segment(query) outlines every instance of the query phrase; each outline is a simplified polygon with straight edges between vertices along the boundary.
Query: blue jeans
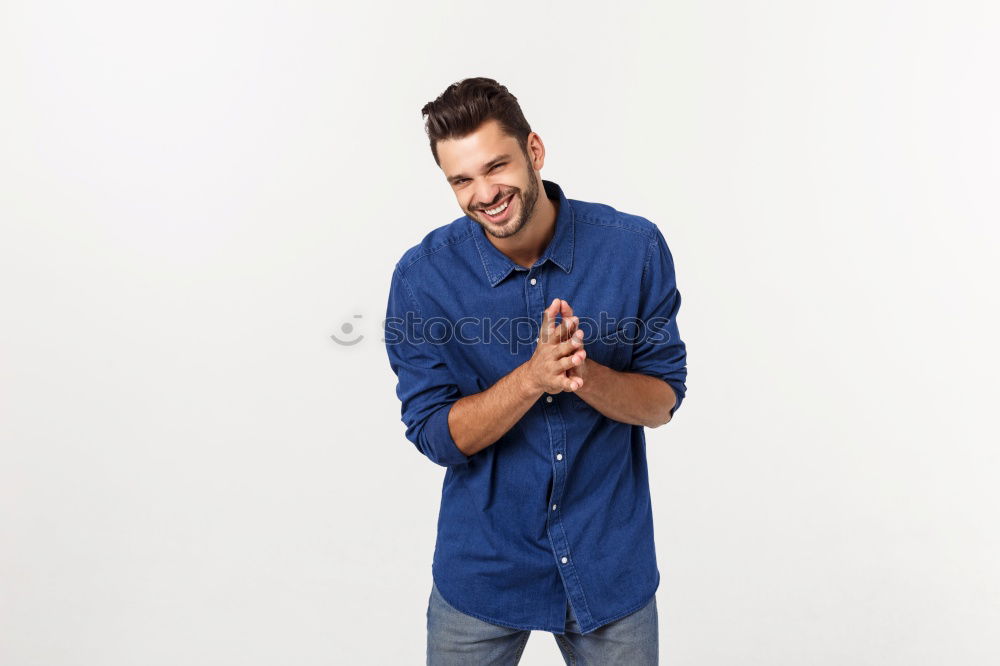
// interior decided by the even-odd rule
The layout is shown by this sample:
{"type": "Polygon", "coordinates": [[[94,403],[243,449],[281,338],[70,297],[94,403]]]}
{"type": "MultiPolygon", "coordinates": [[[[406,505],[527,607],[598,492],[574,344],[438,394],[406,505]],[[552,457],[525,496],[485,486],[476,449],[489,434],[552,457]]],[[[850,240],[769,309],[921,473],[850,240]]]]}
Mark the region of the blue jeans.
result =
{"type": "MultiPolygon", "coordinates": [[[[518,664],[531,631],[499,626],[465,614],[449,605],[441,596],[433,583],[427,613],[427,666],[509,666],[518,664]]],[[[581,634],[571,606],[567,604],[566,634],[553,634],[566,663],[571,666],[656,666],[658,662],[658,615],[655,595],[645,607],[585,635],[581,634]]]]}

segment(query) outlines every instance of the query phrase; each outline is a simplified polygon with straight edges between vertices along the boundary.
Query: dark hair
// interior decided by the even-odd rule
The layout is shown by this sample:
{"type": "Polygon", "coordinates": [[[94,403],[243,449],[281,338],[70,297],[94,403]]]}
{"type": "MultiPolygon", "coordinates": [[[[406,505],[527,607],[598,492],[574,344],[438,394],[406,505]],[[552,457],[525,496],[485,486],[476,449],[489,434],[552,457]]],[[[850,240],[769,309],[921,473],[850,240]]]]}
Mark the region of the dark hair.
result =
{"type": "Polygon", "coordinates": [[[421,115],[426,116],[425,130],[430,140],[431,151],[436,163],[440,166],[436,142],[446,139],[461,138],[473,132],[484,122],[491,119],[496,120],[504,133],[517,139],[523,154],[528,158],[527,137],[532,131],[522,112],[515,96],[504,86],[492,79],[483,77],[473,77],[452,84],[434,100],[424,105],[421,115]]]}

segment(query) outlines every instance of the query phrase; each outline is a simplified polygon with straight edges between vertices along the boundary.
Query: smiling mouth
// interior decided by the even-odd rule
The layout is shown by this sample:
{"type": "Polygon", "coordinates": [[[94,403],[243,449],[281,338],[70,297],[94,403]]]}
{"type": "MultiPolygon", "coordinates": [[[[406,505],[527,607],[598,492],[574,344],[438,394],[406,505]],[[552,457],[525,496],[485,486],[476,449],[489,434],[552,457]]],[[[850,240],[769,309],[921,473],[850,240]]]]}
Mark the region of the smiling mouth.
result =
{"type": "Polygon", "coordinates": [[[499,222],[505,220],[509,214],[514,195],[513,193],[499,203],[498,205],[488,209],[480,209],[479,212],[491,222],[499,222]],[[491,214],[489,211],[492,211],[496,214],[491,214]]]}

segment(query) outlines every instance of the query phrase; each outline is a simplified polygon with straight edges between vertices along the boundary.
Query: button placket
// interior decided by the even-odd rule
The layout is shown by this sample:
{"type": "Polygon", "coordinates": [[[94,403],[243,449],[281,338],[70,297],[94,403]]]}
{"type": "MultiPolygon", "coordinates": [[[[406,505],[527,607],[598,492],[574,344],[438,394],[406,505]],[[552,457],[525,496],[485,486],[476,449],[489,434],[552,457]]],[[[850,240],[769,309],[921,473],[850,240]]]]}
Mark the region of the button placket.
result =
{"type": "MultiPolygon", "coordinates": [[[[565,485],[566,466],[562,464],[566,441],[566,433],[553,396],[546,395],[543,405],[545,413],[554,418],[545,417],[549,433],[549,444],[553,457],[553,484],[551,494],[551,511],[547,511],[548,524],[547,529],[554,549],[554,553],[568,596],[574,605],[586,609],[586,603],[574,564],[569,559],[569,544],[562,518],[564,511],[558,510],[562,491],[565,485]]],[[[542,311],[550,304],[544,302],[545,296],[541,283],[536,277],[527,277],[524,290],[528,313],[540,324],[542,311]]],[[[584,619],[589,621],[589,614],[585,612],[584,619]]]]}

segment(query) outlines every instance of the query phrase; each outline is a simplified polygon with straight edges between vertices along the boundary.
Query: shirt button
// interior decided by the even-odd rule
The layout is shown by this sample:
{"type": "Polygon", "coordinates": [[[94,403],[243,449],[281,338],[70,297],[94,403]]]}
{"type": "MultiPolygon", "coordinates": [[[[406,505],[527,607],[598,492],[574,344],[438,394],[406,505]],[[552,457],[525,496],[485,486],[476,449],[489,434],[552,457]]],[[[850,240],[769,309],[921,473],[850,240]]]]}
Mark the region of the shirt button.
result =
{"type": "Polygon", "coordinates": [[[564,564],[566,564],[568,562],[568,558],[564,556],[564,557],[561,558],[561,562],[564,564]]]}
{"type": "Polygon", "coordinates": [[[552,509],[554,512],[557,508],[557,505],[555,504],[552,505],[552,509]]]}
{"type": "Polygon", "coordinates": [[[533,285],[535,285],[537,281],[535,278],[531,278],[530,280],[530,284],[533,285]]]}
{"type": "Polygon", "coordinates": [[[551,403],[553,402],[553,398],[551,395],[547,395],[549,396],[546,396],[546,401],[547,403],[551,403]]]}
{"type": "Polygon", "coordinates": [[[556,460],[562,460],[563,456],[561,453],[557,453],[559,454],[556,454],[556,460]]]}

